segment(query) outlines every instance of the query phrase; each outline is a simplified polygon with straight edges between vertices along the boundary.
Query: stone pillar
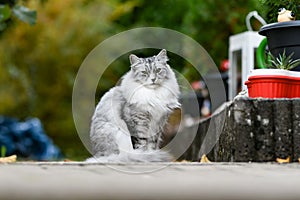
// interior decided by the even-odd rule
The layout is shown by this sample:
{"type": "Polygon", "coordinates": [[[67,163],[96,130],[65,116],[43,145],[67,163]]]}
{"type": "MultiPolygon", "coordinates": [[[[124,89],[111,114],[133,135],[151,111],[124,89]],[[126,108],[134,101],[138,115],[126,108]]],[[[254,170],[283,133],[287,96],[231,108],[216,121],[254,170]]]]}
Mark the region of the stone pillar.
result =
{"type": "Polygon", "coordinates": [[[292,119],[293,127],[293,160],[297,162],[300,157],[300,99],[296,99],[292,101],[293,112],[292,115],[293,121],[292,119]]]}
{"type": "Polygon", "coordinates": [[[255,135],[256,162],[257,161],[271,161],[275,160],[275,155],[274,150],[275,146],[274,131],[274,124],[273,105],[274,101],[272,100],[263,100],[257,99],[259,100],[253,100],[253,106],[254,104],[253,111],[254,109],[253,116],[255,119],[255,121],[253,125],[254,130],[253,131],[255,135]]]}
{"type": "Polygon", "coordinates": [[[275,142],[275,154],[276,158],[282,158],[284,159],[292,156],[292,144],[293,146],[292,139],[292,104],[290,100],[279,100],[279,99],[274,101],[274,115],[273,113],[274,121],[274,126],[275,132],[274,130],[275,142]]]}
{"type": "Polygon", "coordinates": [[[255,155],[255,139],[253,129],[254,125],[254,121],[252,113],[253,113],[253,108],[252,101],[241,99],[239,99],[234,101],[233,110],[234,120],[233,125],[235,142],[234,143],[234,153],[235,161],[239,162],[243,162],[254,161],[255,155]]]}

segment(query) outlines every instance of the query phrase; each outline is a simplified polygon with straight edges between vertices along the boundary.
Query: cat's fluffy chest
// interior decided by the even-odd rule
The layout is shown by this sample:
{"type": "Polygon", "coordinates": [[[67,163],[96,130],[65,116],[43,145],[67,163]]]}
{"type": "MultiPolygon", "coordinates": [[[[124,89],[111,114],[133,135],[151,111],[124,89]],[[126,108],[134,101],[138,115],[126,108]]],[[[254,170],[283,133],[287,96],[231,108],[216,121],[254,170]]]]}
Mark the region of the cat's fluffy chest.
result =
{"type": "Polygon", "coordinates": [[[135,82],[125,81],[123,87],[121,86],[124,98],[126,99],[127,103],[136,105],[136,106],[141,108],[150,112],[165,112],[178,106],[178,103],[176,98],[174,98],[176,94],[174,94],[174,89],[166,84],[155,88],[149,88],[139,84],[135,82]]]}

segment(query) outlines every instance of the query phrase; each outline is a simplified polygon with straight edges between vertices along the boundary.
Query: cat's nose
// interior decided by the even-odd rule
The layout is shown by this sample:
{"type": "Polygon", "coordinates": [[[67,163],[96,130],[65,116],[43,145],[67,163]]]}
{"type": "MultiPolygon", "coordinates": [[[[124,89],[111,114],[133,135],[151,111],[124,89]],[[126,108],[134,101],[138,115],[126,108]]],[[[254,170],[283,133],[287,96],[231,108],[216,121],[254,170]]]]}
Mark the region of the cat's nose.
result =
{"type": "Polygon", "coordinates": [[[154,83],[156,79],[157,78],[153,78],[150,80],[154,83]]]}

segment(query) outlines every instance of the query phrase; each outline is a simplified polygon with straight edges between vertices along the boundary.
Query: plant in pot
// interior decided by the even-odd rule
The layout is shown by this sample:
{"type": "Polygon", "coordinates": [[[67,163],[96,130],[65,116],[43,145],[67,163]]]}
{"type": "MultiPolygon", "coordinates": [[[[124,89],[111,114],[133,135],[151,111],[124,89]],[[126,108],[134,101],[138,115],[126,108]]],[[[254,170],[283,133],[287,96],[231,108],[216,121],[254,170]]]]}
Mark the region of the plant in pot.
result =
{"type": "Polygon", "coordinates": [[[265,0],[260,0],[265,7],[265,10],[268,24],[262,27],[258,33],[267,37],[261,43],[258,48],[257,55],[257,63],[260,69],[253,70],[246,83],[248,89],[249,97],[278,98],[289,98],[300,97],[300,72],[300,60],[300,20],[295,20],[295,18],[300,17],[297,11],[299,8],[300,0],[275,0],[271,1],[265,0]],[[267,48],[269,52],[267,56],[265,52],[267,48]],[[267,68],[274,68],[272,69],[265,69],[267,68]]]}
{"type": "MultiPolygon", "coordinates": [[[[300,36],[299,38],[300,30],[300,20],[293,20],[298,18],[300,18],[300,15],[298,11],[300,7],[300,0],[275,0],[271,1],[267,0],[260,0],[263,5],[265,9],[265,13],[267,20],[268,24],[264,26],[260,29],[259,34],[266,36],[268,48],[271,53],[276,57],[283,54],[284,50],[288,56],[289,55],[293,54],[291,58],[295,60],[300,58],[300,36]],[[288,9],[290,11],[288,16],[287,20],[282,20],[285,22],[276,22],[278,21],[283,21],[279,19],[281,14],[287,14],[288,9]],[[288,19],[291,19],[290,22],[288,19]]],[[[293,68],[292,71],[300,71],[300,64],[293,68]]]]}
{"type": "Polygon", "coordinates": [[[268,61],[265,65],[270,69],[259,69],[253,70],[251,74],[245,84],[247,85],[249,97],[254,98],[260,97],[265,98],[300,98],[300,73],[296,71],[289,71],[300,65],[300,59],[295,59],[297,60],[292,59],[294,53],[287,55],[284,49],[283,53],[276,57],[270,52],[268,54],[268,61]]]}

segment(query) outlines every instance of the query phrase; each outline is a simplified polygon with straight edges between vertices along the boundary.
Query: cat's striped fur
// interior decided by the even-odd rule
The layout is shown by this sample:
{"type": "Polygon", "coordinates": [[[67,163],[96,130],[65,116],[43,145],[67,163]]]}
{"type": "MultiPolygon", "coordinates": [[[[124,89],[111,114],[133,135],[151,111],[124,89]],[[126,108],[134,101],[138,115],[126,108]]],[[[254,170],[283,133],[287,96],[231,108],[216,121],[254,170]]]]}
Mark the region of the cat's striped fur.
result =
{"type": "Polygon", "coordinates": [[[169,161],[173,158],[166,152],[159,150],[159,144],[161,140],[161,136],[169,114],[176,108],[180,106],[178,101],[179,91],[179,87],[174,73],[167,63],[168,58],[165,50],[161,50],[158,55],[148,58],[140,58],[134,55],[130,55],[131,70],[126,74],[123,77],[120,85],[113,88],[104,95],[96,108],[91,122],[90,137],[94,157],[88,161],[103,162],[140,162],[163,161],[169,161]]]}

